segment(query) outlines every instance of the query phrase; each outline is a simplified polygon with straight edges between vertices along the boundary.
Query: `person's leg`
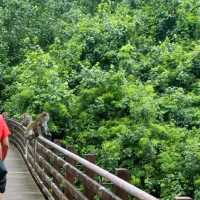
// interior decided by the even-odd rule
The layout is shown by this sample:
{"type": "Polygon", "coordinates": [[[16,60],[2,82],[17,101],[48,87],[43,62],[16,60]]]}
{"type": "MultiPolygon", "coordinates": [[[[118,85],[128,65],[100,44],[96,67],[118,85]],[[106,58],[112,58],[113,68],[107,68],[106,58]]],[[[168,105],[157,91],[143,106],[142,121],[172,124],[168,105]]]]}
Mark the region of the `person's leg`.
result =
{"type": "Polygon", "coordinates": [[[0,200],[3,200],[3,195],[5,192],[6,184],[7,180],[6,175],[0,180],[0,200]]]}

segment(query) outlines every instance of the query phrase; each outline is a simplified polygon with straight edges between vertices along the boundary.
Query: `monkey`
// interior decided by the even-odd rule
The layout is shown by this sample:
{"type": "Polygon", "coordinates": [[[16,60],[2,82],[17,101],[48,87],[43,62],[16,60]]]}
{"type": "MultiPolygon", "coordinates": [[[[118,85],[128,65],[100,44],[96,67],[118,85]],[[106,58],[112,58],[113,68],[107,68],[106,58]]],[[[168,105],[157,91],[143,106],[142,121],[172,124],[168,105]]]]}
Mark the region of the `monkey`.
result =
{"type": "Polygon", "coordinates": [[[9,115],[9,113],[7,112],[3,112],[2,115],[4,119],[7,119],[9,115]]]}
{"type": "Polygon", "coordinates": [[[39,136],[40,135],[46,136],[50,135],[49,131],[48,130],[48,126],[47,124],[49,120],[49,113],[45,112],[41,112],[43,113],[38,114],[35,120],[30,123],[29,124],[27,127],[26,132],[25,130],[26,137],[30,139],[31,138],[33,139],[39,136]]]}
{"type": "Polygon", "coordinates": [[[27,127],[32,121],[32,116],[27,113],[23,113],[20,117],[20,122],[23,126],[27,127]]]}
{"type": "Polygon", "coordinates": [[[25,133],[26,143],[25,157],[27,158],[28,154],[28,148],[29,142],[36,138],[40,135],[47,136],[51,136],[51,135],[48,130],[48,126],[47,124],[49,120],[49,113],[47,112],[43,112],[39,114],[38,114],[35,120],[30,123],[29,124],[26,129],[25,133]]]}

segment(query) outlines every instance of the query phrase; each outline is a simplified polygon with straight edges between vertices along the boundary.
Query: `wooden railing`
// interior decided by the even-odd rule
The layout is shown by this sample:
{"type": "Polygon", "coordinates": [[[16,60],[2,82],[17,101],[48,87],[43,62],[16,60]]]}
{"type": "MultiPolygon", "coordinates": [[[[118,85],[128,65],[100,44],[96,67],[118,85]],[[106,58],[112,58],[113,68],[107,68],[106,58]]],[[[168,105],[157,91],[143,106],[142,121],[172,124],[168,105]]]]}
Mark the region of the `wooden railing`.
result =
{"type": "MultiPolygon", "coordinates": [[[[46,197],[51,200],[127,200],[131,199],[146,200],[158,200],[157,198],[128,183],[128,174],[126,169],[116,169],[116,176],[94,164],[95,160],[95,155],[89,154],[85,156],[85,159],[77,155],[68,149],[62,147],[58,144],[52,142],[41,136],[28,144],[28,153],[25,157],[26,147],[26,143],[24,135],[25,129],[21,124],[13,120],[6,120],[12,133],[10,140],[18,149],[21,153],[33,176],[46,197]]],[[[180,197],[184,200],[191,200],[189,197],[180,197]]]]}

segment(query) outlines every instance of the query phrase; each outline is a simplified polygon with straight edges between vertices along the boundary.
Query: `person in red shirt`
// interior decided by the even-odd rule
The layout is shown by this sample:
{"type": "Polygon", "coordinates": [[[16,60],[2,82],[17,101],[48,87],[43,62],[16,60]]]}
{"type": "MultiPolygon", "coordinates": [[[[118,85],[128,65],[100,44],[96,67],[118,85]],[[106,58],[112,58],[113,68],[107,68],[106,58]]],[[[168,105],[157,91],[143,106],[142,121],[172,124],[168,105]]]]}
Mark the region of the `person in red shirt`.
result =
{"type": "MultiPolygon", "coordinates": [[[[0,117],[0,158],[1,160],[5,160],[5,158],[6,158],[9,146],[9,141],[8,137],[10,133],[9,129],[3,116],[1,114],[0,117]]],[[[5,193],[6,181],[6,176],[2,178],[1,177],[0,184],[0,200],[2,200],[3,196],[4,191],[5,193]]]]}

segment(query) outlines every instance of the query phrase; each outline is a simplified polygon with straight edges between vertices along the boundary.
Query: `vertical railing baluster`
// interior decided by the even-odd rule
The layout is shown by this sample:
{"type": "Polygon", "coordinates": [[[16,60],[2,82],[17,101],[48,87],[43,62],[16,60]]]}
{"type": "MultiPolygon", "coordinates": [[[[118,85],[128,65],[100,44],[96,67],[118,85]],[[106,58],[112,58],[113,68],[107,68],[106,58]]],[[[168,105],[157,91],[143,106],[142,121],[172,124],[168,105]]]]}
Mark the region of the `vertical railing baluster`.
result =
{"type": "Polygon", "coordinates": [[[37,139],[38,138],[34,139],[34,169],[36,170],[37,154],[37,139]]]}
{"type": "MultiPolygon", "coordinates": [[[[68,157],[65,157],[65,160],[69,163],[74,166],[76,165],[76,161],[68,157]]],[[[71,153],[75,153],[75,152],[74,148],[70,146],[66,146],[66,148],[67,150],[73,152],[71,153]]]]}
{"type": "MultiPolygon", "coordinates": [[[[123,168],[117,168],[115,171],[116,176],[117,176],[124,180],[128,182],[130,177],[129,178],[129,173],[127,169],[123,168]]],[[[115,194],[124,200],[128,200],[129,196],[128,196],[127,192],[123,191],[123,190],[116,186],[114,186],[114,190],[115,194]]]]}
{"type": "Polygon", "coordinates": [[[61,146],[61,140],[59,139],[54,139],[53,142],[58,145],[61,146]]]}
{"type": "MultiPolygon", "coordinates": [[[[90,200],[93,200],[95,196],[95,194],[91,187],[85,182],[84,185],[84,193],[86,197],[90,200]]],[[[87,160],[93,163],[97,162],[96,161],[96,155],[94,154],[86,154],[85,153],[84,158],[87,160]]],[[[92,171],[84,167],[84,171],[86,175],[87,175],[93,179],[94,179],[95,173],[92,171]]]]}
{"type": "MultiPolygon", "coordinates": [[[[76,180],[75,176],[73,176],[75,175],[70,172],[72,171],[68,171],[68,167],[66,165],[65,172],[65,176],[66,180],[67,180],[72,184],[74,184],[76,180]]],[[[74,200],[74,199],[70,192],[68,188],[66,188],[65,187],[64,192],[66,196],[69,200],[74,200]]],[[[76,165],[76,161],[68,157],[65,158],[65,159],[70,165],[74,166],[76,165]]],[[[74,150],[73,148],[67,147],[66,147],[69,151],[73,152],[74,150]]]]}

